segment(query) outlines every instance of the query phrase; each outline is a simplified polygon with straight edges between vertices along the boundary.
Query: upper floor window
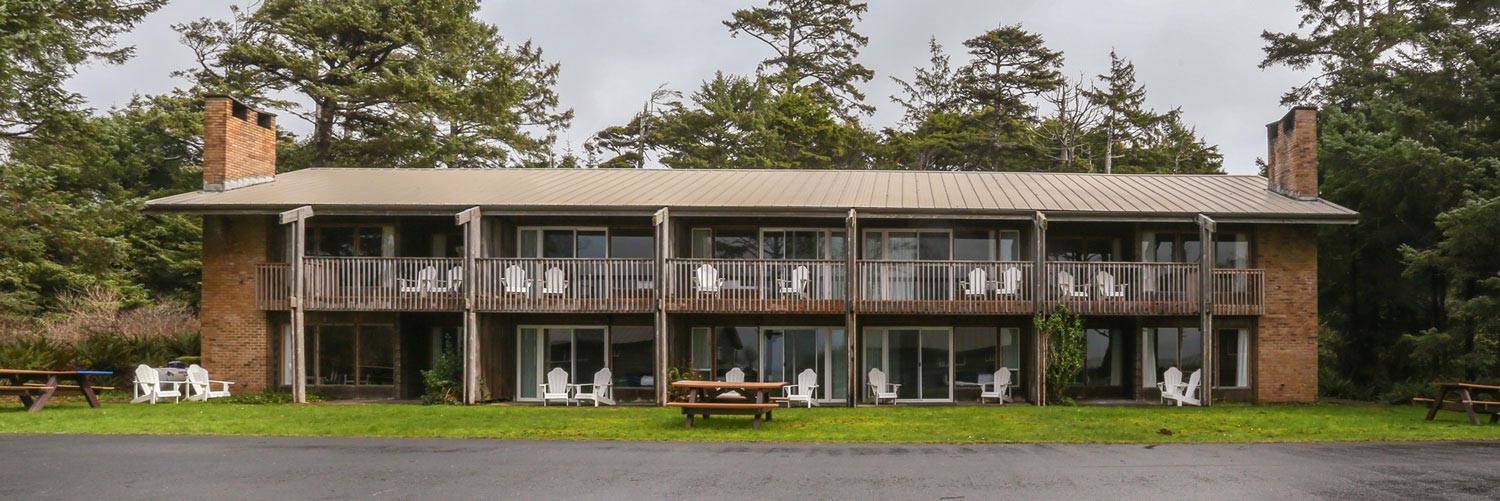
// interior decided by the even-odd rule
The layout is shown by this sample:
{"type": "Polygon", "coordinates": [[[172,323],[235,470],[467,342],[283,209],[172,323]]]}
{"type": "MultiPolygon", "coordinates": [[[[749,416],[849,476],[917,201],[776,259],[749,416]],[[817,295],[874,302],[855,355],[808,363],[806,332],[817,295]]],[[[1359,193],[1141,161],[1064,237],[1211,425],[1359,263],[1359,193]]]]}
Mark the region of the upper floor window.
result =
{"type": "Polygon", "coordinates": [[[609,233],[609,254],[611,258],[647,259],[655,257],[654,236],[651,228],[642,227],[640,228],[626,228],[612,229],[609,233]]]}
{"type": "Polygon", "coordinates": [[[1005,230],[995,231],[979,229],[960,229],[953,232],[952,252],[954,260],[965,261],[992,261],[996,260],[1005,261],[1016,261],[1021,259],[1019,230],[1005,230]]]}
{"type": "Polygon", "coordinates": [[[1250,243],[1247,233],[1219,233],[1214,236],[1214,250],[1215,266],[1221,268],[1250,268],[1250,243]]]}
{"type": "Polygon", "coordinates": [[[1121,256],[1119,239],[1107,237],[1060,236],[1047,240],[1047,259],[1051,261],[1087,261],[1094,262],[1115,261],[1121,256]]]}
{"type": "Polygon", "coordinates": [[[763,229],[761,233],[761,256],[765,259],[799,259],[803,260],[822,259],[843,259],[846,253],[845,232],[839,231],[812,229],[763,229]]]}
{"type": "Polygon", "coordinates": [[[1142,261],[1151,262],[1196,262],[1202,259],[1202,249],[1197,232],[1142,232],[1142,248],[1141,255],[1142,261]]]}
{"type": "Polygon", "coordinates": [[[329,225],[310,227],[307,254],[313,256],[354,257],[370,257],[393,256],[395,246],[394,227],[386,225],[329,225]]]}
{"type": "Polygon", "coordinates": [[[518,256],[522,258],[605,258],[608,254],[608,231],[602,228],[519,228],[518,256]]]}
{"type": "Polygon", "coordinates": [[[866,230],[864,234],[864,240],[862,246],[862,258],[868,260],[887,260],[891,261],[912,260],[929,260],[946,261],[952,258],[952,232],[945,230],[866,230]]]}

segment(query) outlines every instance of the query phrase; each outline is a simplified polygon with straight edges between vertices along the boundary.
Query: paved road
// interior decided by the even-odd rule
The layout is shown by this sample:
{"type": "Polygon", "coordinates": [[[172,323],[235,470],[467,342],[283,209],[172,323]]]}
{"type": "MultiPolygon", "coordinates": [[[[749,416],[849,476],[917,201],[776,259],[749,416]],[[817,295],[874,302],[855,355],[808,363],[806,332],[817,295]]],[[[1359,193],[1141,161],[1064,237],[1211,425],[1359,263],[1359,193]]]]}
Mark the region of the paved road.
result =
{"type": "Polygon", "coordinates": [[[823,499],[1166,498],[1494,498],[1500,495],[1500,443],[1191,445],[1173,446],[1015,445],[960,446],[914,445],[699,444],[318,438],[71,436],[0,436],[0,499],[260,498],[279,499],[373,497],[400,498],[526,498],[823,499]]]}

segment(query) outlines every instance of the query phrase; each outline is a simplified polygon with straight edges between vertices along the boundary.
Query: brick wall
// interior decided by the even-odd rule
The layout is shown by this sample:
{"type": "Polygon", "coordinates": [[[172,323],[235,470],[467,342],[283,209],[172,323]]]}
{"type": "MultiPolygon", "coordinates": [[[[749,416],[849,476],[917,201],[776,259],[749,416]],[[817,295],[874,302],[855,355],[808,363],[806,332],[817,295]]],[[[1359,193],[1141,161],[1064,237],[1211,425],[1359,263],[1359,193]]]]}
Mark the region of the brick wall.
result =
{"type": "Polygon", "coordinates": [[[276,149],[275,116],[254,110],[228,97],[219,96],[206,98],[203,119],[204,150],[203,187],[205,191],[222,191],[273,180],[275,173],[276,149]]]}
{"type": "Polygon", "coordinates": [[[235,382],[234,390],[250,393],[262,391],[275,381],[276,340],[266,312],[259,310],[255,303],[255,265],[267,261],[269,233],[274,223],[268,216],[205,216],[204,221],[201,312],[203,365],[214,377],[235,382]]]}
{"type": "Polygon", "coordinates": [[[1311,402],[1317,397],[1317,248],[1314,228],[1310,226],[1278,225],[1264,225],[1257,231],[1256,264],[1265,270],[1265,314],[1261,316],[1254,344],[1255,363],[1252,382],[1257,402],[1311,402]]]}
{"type": "Polygon", "coordinates": [[[1269,188],[1285,195],[1301,199],[1312,199],[1318,197],[1317,160],[1317,124],[1318,110],[1310,107],[1296,107],[1287,113],[1282,119],[1267,125],[1268,133],[1268,157],[1267,174],[1269,188]]]}

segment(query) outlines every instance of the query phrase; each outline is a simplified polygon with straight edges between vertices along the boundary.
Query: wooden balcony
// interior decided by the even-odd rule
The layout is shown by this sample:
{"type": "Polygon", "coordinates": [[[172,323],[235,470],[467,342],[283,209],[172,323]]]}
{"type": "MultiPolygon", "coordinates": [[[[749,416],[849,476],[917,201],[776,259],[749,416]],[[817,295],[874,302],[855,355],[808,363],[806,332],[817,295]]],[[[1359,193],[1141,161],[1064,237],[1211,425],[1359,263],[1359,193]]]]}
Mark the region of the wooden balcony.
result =
{"type": "Polygon", "coordinates": [[[478,259],[476,263],[476,308],[482,311],[511,312],[576,312],[625,313],[654,311],[656,265],[652,259],[478,259]]]}
{"type": "Polygon", "coordinates": [[[846,266],[841,260],[727,260],[705,259],[668,259],[669,276],[664,304],[667,310],[677,312],[722,313],[844,313],[846,309],[846,266]]]}
{"type": "Polygon", "coordinates": [[[287,263],[263,263],[256,266],[255,271],[256,289],[255,296],[257,308],[263,310],[283,311],[289,309],[289,298],[292,286],[291,266],[287,263]]]}
{"type": "Polygon", "coordinates": [[[1004,314],[1031,314],[1034,307],[1032,299],[1033,264],[1028,262],[962,261],[860,261],[859,266],[860,293],[856,309],[863,313],[1004,314]]]}
{"type": "Polygon", "coordinates": [[[463,260],[456,258],[344,257],[309,257],[304,260],[306,293],[303,303],[307,310],[370,311],[459,311],[463,304],[463,260]]]}
{"type": "Polygon", "coordinates": [[[1059,305],[1066,305],[1072,312],[1087,315],[1193,315],[1199,313],[1199,265],[1194,263],[1099,262],[1048,262],[1042,277],[1045,307],[1049,311],[1059,305]]]}
{"type": "Polygon", "coordinates": [[[1217,315],[1260,315],[1264,313],[1264,269],[1214,269],[1212,276],[1212,300],[1213,313],[1217,315]]]}

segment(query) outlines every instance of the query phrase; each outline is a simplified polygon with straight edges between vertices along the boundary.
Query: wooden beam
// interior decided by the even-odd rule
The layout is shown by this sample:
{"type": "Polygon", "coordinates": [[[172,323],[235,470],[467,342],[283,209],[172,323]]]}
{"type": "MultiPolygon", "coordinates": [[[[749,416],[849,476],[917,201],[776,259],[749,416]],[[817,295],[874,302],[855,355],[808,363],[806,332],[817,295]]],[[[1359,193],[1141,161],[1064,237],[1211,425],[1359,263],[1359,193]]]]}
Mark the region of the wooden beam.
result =
{"type": "MultiPolygon", "coordinates": [[[[1032,316],[1045,312],[1045,278],[1046,234],[1048,226],[1048,218],[1042,211],[1036,211],[1033,216],[1032,248],[1033,268],[1032,289],[1033,301],[1032,316]]],[[[1046,349],[1047,341],[1042,332],[1033,332],[1032,352],[1033,358],[1033,370],[1028,382],[1028,392],[1036,405],[1046,406],[1045,372],[1046,368],[1046,349]]]]}
{"type": "Polygon", "coordinates": [[[656,296],[654,304],[655,346],[654,354],[655,392],[657,405],[662,406],[667,402],[669,365],[669,319],[665,306],[671,276],[666,260],[670,255],[671,250],[670,227],[670,208],[663,207],[653,215],[652,220],[655,231],[656,253],[655,258],[656,274],[654,287],[656,296]]]}
{"type": "Polygon", "coordinates": [[[860,296],[857,262],[858,222],[858,212],[854,209],[850,209],[845,221],[846,240],[845,244],[846,280],[844,297],[846,304],[846,350],[848,359],[846,369],[848,380],[846,386],[847,406],[855,406],[860,392],[857,356],[860,347],[855,306],[860,296]]]}
{"type": "Polygon", "coordinates": [[[1215,332],[1213,331],[1212,272],[1215,261],[1214,235],[1216,228],[1216,221],[1201,213],[1197,219],[1200,234],[1199,293],[1200,328],[1202,335],[1202,404],[1208,406],[1212,405],[1215,368],[1216,362],[1213,356],[1215,348],[1215,332]]]}
{"type": "Polygon", "coordinates": [[[477,312],[475,308],[477,275],[475,266],[477,259],[481,254],[482,238],[481,234],[482,212],[477,206],[455,214],[455,224],[463,228],[464,251],[463,260],[464,280],[462,288],[463,298],[463,340],[462,344],[463,370],[463,386],[462,397],[465,404],[476,404],[479,399],[478,377],[479,339],[479,330],[477,312]]]}
{"type": "Polygon", "coordinates": [[[311,206],[303,206],[279,214],[279,221],[290,233],[291,256],[292,289],[288,303],[293,333],[293,363],[294,375],[292,383],[293,401],[297,403],[306,403],[307,359],[306,355],[305,312],[302,304],[306,289],[304,263],[306,248],[306,221],[314,215],[311,206]]]}

